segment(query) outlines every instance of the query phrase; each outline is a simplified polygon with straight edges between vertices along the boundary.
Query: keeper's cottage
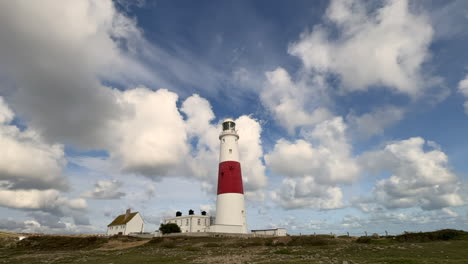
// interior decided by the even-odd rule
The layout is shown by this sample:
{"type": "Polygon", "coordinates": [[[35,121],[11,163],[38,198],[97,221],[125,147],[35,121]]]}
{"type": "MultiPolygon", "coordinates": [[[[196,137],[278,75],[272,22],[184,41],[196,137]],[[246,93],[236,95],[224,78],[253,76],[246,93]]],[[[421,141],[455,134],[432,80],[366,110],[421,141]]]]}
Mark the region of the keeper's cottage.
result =
{"type": "Polygon", "coordinates": [[[134,212],[132,213],[130,209],[127,209],[126,213],[118,216],[108,225],[107,235],[127,235],[131,233],[140,233],[144,232],[144,221],[139,212],[134,212]]]}

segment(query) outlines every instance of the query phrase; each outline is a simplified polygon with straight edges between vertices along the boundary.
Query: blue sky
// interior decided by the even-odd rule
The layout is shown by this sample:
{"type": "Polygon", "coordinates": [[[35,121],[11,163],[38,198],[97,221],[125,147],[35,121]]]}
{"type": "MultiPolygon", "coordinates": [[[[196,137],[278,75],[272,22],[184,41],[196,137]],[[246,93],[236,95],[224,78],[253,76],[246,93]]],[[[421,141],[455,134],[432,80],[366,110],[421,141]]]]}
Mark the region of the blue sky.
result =
{"type": "Polygon", "coordinates": [[[361,235],[364,231],[376,233],[431,230],[445,228],[468,229],[468,166],[465,158],[468,147],[468,61],[466,57],[468,6],[464,1],[261,1],[92,1],[70,2],[49,0],[40,2],[20,1],[0,3],[0,229],[21,232],[72,233],[104,233],[108,223],[127,208],[141,212],[147,223],[146,231],[154,231],[162,218],[191,209],[215,212],[219,122],[228,116],[236,120],[241,139],[239,143],[248,211],[247,217],[249,229],[285,227],[289,233],[330,233],[361,235]]]}

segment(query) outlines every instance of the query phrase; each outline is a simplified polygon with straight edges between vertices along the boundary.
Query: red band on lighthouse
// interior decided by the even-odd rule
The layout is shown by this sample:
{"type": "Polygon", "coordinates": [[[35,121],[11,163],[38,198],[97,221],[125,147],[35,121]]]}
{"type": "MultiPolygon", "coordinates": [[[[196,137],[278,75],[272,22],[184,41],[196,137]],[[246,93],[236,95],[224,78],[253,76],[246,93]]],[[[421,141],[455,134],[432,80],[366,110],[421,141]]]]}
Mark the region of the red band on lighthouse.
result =
{"type": "Polygon", "coordinates": [[[238,193],[243,194],[243,190],[242,177],[240,163],[236,161],[224,161],[219,164],[218,181],[218,189],[217,194],[232,193],[238,193]]]}

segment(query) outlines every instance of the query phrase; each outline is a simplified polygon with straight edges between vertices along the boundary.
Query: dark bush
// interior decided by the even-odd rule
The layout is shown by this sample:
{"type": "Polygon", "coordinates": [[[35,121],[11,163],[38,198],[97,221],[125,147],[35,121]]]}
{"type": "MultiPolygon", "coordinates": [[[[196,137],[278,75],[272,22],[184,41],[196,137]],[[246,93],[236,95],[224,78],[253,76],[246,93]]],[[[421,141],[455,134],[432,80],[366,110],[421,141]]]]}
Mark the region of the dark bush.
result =
{"type": "Polygon", "coordinates": [[[360,237],[355,241],[358,243],[362,243],[366,244],[371,243],[372,240],[371,237],[362,236],[360,237]]]}
{"type": "Polygon", "coordinates": [[[458,239],[462,238],[467,236],[467,232],[461,230],[445,229],[431,232],[409,233],[404,234],[396,236],[395,239],[400,242],[421,242],[440,241],[444,241],[458,239]]]}
{"type": "Polygon", "coordinates": [[[160,231],[164,234],[175,233],[179,233],[181,232],[180,228],[177,224],[173,223],[169,223],[167,224],[161,224],[159,230],[160,231]]]}

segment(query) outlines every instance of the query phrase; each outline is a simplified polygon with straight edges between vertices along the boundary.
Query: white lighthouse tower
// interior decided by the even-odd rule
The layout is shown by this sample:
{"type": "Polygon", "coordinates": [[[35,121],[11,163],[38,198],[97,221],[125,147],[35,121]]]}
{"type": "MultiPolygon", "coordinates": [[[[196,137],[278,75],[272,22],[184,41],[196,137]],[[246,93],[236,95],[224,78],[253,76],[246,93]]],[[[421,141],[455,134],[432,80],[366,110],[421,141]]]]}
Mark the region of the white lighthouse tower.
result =
{"type": "Polygon", "coordinates": [[[210,232],[235,233],[247,233],[245,206],[243,189],[241,168],[239,160],[239,155],[238,144],[239,136],[237,133],[234,120],[230,119],[225,119],[222,125],[222,131],[219,137],[220,141],[220,152],[218,178],[217,198],[216,209],[216,220],[215,225],[210,227],[210,232]]]}

